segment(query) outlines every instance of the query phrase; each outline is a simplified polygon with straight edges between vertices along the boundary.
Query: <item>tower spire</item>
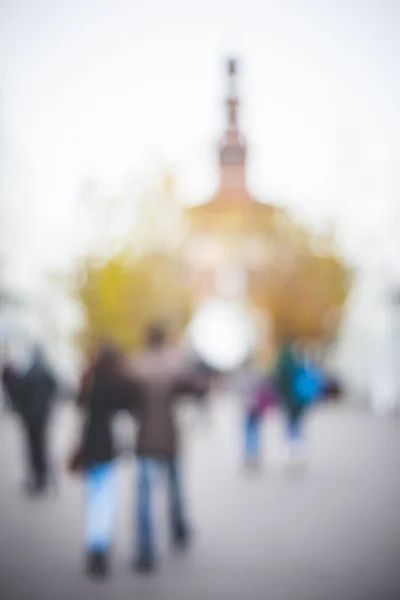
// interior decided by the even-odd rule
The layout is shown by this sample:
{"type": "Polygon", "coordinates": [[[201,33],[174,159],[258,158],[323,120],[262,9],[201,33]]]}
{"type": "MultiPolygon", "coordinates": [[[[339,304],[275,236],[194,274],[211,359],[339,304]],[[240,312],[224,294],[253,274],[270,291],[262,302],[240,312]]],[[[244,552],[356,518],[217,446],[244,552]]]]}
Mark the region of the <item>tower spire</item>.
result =
{"type": "Polygon", "coordinates": [[[217,196],[249,196],[246,186],[245,170],[246,162],[246,145],[243,136],[240,134],[238,124],[238,110],[239,102],[237,90],[237,61],[234,57],[227,61],[227,67],[228,85],[227,96],[225,101],[227,113],[227,125],[220,144],[220,186],[217,196]]]}
{"type": "Polygon", "coordinates": [[[237,108],[239,104],[237,94],[236,81],[237,63],[236,59],[229,59],[227,67],[228,67],[228,95],[226,100],[228,111],[228,130],[237,130],[237,108]]]}

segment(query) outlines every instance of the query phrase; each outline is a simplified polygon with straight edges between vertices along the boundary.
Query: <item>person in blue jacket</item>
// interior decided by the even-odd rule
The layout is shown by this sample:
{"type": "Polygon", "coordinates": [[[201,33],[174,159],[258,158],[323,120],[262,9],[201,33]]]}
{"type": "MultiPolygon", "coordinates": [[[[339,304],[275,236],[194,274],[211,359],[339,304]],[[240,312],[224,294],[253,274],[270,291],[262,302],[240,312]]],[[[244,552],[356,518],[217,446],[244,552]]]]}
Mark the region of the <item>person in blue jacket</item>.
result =
{"type": "Polygon", "coordinates": [[[304,448],[305,439],[304,426],[304,419],[310,408],[323,393],[324,386],[323,375],[317,364],[301,350],[300,344],[295,344],[293,340],[287,337],[282,342],[278,355],[274,377],[275,384],[285,416],[286,424],[286,432],[290,455],[294,459],[298,458],[304,448]]]}

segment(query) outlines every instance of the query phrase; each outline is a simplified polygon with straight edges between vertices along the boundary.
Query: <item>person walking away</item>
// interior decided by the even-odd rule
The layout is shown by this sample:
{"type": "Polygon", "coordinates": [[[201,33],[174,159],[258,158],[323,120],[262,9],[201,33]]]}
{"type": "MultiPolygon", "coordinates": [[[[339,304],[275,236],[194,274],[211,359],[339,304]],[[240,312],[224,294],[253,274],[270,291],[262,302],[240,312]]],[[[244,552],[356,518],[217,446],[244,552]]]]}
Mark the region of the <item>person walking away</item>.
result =
{"type": "Polygon", "coordinates": [[[207,388],[205,388],[203,393],[198,392],[195,397],[201,418],[202,422],[206,425],[210,425],[211,416],[210,395],[210,388],[212,388],[214,383],[217,379],[218,375],[215,370],[210,367],[201,359],[196,357],[188,371],[194,374],[193,375],[197,374],[199,378],[208,382],[207,388]]]}
{"type": "Polygon", "coordinates": [[[204,376],[198,373],[188,372],[181,355],[167,342],[166,333],[163,327],[154,325],[147,330],[145,350],[132,361],[132,369],[139,380],[143,391],[143,402],[138,414],[137,465],[137,555],[134,567],[140,572],[151,572],[156,566],[155,531],[154,527],[151,502],[153,480],[151,473],[154,466],[161,465],[168,476],[170,504],[170,528],[172,543],[178,548],[185,548],[189,541],[189,530],[182,489],[179,438],[175,412],[176,401],[181,395],[188,394],[194,396],[204,394],[207,385],[204,376]]]}
{"type": "Polygon", "coordinates": [[[260,421],[255,410],[255,402],[256,392],[261,379],[261,374],[259,370],[252,359],[249,359],[241,368],[236,378],[235,386],[242,402],[243,417],[243,439],[244,463],[246,468],[257,468],[259,465],[260,451],[260,421]]]}
{"type": "Polygon", "coordinates": [[[44,357],[42,349],[37,344],[33,351],[31,363],[25,371],[21,373],[15,366],[9,365],[4,369],[3,380],[14,409],[18,415],[23,429],[27,448],[28,480],[25,485],[27,493],[32,496],[44,493],[48,489],[50,472],[48,441],[48,433],[51,408],[56,393],[56,381],[44,357]]]}
{"type": "Polygon", "coordinates": [[[313,361],[307,358],[300,348],[299,344],[295,345],[292,341],[286,339],[282,344],[279,352],[274,377],[274,382],[279,395],[286,422],[286,436],[288,447],[288,456],[290,463],[296,464],[304,462],[305,440],[304,422],[309,409],[323,392],[324,383],[321,371],[313,361]]]}
{"type": "Polygon", "coordinates": [[[101,345],[91,364],[83,375],[80,389],[77,399],[77,404],[82,413],[83,421],[82,439],[69,460],[69,470],[73,472],[82,471],[85,485],[85,535],[86,569],[89,575],[104,577],[108,574],[110,565],[110,553],[114,523],[116,492],[116,445],[113,435],[112,420],[116,413],[121,410],[132,411],[138,399],[139,389],[132,378],[126,374],[123,356],[114,345],[106,343],[101,345]]]}
{"type": "Polygon", "coordinates": [[[244,463],[246,468],[255,469],[259,468],[261,455],[261,444],[260,444],[262,420],[266,411],[276,404],[276,395],[268,373],[264,373],[256,364],[255,360],[249,360],[242,368],[236,381],[237,388],[243,401],[244,412],[243,419],[244,447],[244,463]]]}

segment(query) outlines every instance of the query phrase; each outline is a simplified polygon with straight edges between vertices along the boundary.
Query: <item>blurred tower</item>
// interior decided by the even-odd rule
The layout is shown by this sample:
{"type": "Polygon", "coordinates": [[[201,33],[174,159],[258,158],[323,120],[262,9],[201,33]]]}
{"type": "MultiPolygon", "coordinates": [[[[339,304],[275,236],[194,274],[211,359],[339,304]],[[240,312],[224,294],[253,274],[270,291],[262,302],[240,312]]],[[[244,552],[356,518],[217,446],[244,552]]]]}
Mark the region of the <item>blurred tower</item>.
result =
{"type": "Polygon", "coordinates": [[[184,248],[184,259],[189,279],[198,301],[211,296],[220,296],[233,300],[247,303],[251,300],[252,288],[265,271],[269,256],[269,248],[265,233],[274,216],[274,208],[257,201],[248,190],[246,176],[247,148],[245,140],[239,128],[239,100],[237,87],[238,67],[235,58],[227,61],[225,74],[227,89],[225,102],[226,118],[224,130],[218,147],[219,183],[215,193],[206,203],[188,209],[189,233],[184,248]]]}
{"type": "Polygon", "coordinates": [[[220,143],[219,155],[220,177],[219,188],[216,195],[216,199],[220,202],[233,197],[237,200],[244,201],[251,201],[251,197],[247,189],[246,182],[246,144],[244,138],[239,130],[238,123],[238,113],[239,101],[237,91],[237,61],[233,59],[229,59],[227,67],[227,73],[228,79],[227,83],[226,114],[227,117],[226,128],[220,143]]]}

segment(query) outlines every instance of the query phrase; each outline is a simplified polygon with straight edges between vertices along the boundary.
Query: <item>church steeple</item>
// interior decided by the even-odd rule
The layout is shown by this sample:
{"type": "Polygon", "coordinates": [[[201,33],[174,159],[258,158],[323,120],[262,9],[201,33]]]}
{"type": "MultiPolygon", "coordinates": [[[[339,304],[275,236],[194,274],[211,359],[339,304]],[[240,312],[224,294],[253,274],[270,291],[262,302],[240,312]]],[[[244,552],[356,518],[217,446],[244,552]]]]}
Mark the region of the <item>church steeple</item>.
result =
{"type": "Polygon", "coordinates": [[[230,59],[228,62],[228,95],[226,101],[227,106],[228,110],[228,125],[227,129],[230,131],[237,130],[237,108],[239,103],[237,95],[236,82],[236,78],[237,64],[235,59],[230,59]]]}
{"type": "Polygon", "coordinates": [[[237,62],[234,58],[227,61],[227,82],[228,86],[226,103],[227,125],[220,144],[219,156],[220,170],[220,186],[217,196],[224,196],[231,195],[236,196],[249,196],[246,186],[245,168],[246,166],[246,145],[244,139],[239,130],[238,123],[238,111],[239,101],[237,91],[237,62]]]}

